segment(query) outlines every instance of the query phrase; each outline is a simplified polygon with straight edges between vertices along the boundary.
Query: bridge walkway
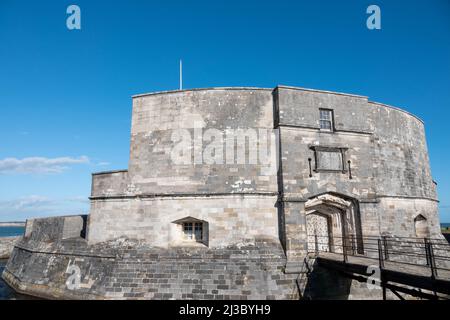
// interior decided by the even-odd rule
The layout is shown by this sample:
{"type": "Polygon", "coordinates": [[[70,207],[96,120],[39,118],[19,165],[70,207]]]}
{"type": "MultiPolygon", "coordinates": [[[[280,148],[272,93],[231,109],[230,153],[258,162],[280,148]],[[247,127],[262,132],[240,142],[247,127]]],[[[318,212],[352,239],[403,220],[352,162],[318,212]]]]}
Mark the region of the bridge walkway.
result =
{"type": "Polygon", "coordinates": [[[373,280],[383,288],[383,297],[386,298],[386,289],[389,289],[401,298],[396,292],[402,292],[417,297],[428,299],[450,299],[450,245],[446,240],[440,239],[407,238],[395,237],[340,237],[334,240],[329,237],[320,238],[314,235],[311,244],[311,238],[307,246],[315,250],[309,253],[314,256],[318,265],[336,271],[347,277],[366,282],[373,280]]]}

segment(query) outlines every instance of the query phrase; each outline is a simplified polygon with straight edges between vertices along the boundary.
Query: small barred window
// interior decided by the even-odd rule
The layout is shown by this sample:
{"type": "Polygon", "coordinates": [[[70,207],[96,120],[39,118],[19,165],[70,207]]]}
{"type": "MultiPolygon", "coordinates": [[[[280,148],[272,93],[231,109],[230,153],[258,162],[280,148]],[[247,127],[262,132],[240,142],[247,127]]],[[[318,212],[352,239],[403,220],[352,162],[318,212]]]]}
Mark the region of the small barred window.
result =
{"type": "Polygon", "coordinates": [[[200,242],[203,240],[203,223],[195,222],[186,222],[184,223],[183,224],[183,229],[186,241],[187,240],[191,240],[195,241],[200,242]]]}

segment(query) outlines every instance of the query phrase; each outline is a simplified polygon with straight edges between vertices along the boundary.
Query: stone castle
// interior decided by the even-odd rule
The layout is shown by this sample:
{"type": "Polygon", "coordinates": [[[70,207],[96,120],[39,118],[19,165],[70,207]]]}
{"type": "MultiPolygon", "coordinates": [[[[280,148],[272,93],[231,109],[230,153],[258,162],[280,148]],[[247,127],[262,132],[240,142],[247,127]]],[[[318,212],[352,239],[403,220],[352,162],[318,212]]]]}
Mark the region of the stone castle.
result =
{"type": "Polygon", "coordinates": [[[356,239],[368,236],[440,237],[436,185],[431,176],[423,122],[412,114],[398,108],[370,101],[363,96],[283,86],[273,89],[251,88],[212,88],[142,94],[133,97],[129,170],[95,173],[92,178],[91,207],[89,215],[28,220],[24,237],[17,243],[2,277],[16,290],[43,297],[86,299],[132,298],[155,299],[295,299],[303,295],[296,283],[303,271],[305,256],[316,248],[319,236],[321,251],[339,251],[339,240],[353,235],[356,239]]]}

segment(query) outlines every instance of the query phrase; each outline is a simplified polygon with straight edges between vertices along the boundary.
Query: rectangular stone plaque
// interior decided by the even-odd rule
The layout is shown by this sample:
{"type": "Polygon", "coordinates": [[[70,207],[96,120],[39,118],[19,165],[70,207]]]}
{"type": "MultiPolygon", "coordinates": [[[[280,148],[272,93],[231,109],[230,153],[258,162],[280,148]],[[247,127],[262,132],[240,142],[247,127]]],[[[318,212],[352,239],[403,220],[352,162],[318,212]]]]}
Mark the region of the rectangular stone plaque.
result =
{"type": "Polygon", "coordinates": [[[325,170],[342,171],[343,169],[342,153],[339,151],[317,151],[317,169],[320,170],[325,170]]]}

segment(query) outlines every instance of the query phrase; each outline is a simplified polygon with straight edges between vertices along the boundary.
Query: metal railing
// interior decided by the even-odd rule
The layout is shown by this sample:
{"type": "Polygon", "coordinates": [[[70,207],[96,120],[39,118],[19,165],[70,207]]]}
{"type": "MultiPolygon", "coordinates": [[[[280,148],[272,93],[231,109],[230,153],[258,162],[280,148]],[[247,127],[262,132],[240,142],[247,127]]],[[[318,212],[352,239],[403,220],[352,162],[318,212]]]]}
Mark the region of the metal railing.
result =
{"type": "MultiPolygon", "coordinates": [[[[381,270],[385,268],[385,262],[393,262],[405,265],[426,267],[430,269],[432,279],[438,278],[440,271],[450,271],[450,244],[444,239],[416,238],[408,237],[380,236],[382,237],[370,236],[358,236],[352,235],[345,237],[340,236],[336,237],[308,235],[308,252],[318,255],[322,252],[329,252],[342,254],[344,263],[348,263],[348,256],[377,260],[381,270]]],[[[450,277],[448,273],[446,278],[450,277]]]]}

